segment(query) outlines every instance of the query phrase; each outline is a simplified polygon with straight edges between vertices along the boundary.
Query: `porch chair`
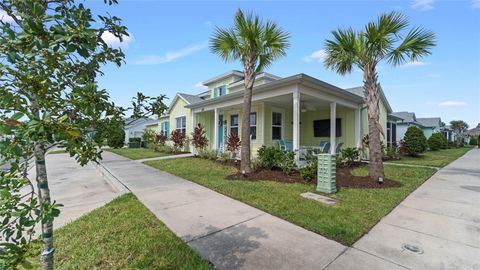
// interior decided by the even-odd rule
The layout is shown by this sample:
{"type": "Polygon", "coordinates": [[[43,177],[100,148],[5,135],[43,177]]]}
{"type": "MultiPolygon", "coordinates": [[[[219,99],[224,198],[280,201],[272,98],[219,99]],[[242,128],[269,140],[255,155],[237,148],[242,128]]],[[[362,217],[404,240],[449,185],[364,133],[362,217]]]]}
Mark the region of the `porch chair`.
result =
{"type": "Polygon", "coordinates": [[[338,143],[336,147],[335,153],[338,154],[339,154],[342,148],[343,144],[344,143],[338,143]]]}
{"type": "Polygon", "coordinates": [[[322,153],[323,151],[323,149],[328,142],[329,141],[320,141],[319,145],[319,149],[320,149],[322,153]]]}
{"type": "Polygon", "coordinates": [[[293,141],[289,140],[288,140],[286,141],[285,142],[285,150],[288,151],[293,151],[293,141]]]}
{"type": "Polygon", "coordinates": [[[285,141],[281,140],[279,140],[278,143],[280,150],[285,151],[286,151],[286,146],[285,141]]]}
{"type": "Polygon", "coordinates": [[[326,142],[321,152],[324,153],[329,153],[330,149],[330,143],[328,142],[326,142]]]}

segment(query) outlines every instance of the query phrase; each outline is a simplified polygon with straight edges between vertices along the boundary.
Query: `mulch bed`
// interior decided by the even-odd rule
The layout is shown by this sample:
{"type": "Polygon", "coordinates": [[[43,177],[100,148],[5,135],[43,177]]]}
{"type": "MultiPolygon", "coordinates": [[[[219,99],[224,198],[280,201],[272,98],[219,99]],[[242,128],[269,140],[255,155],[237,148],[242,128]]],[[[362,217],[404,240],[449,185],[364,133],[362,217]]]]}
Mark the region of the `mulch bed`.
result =
{"type": "MultiPolygon", "coordinates": [[[[397,187],[403,186],[400,182],[389,179],[384,179],[384,182],[381,184],[376,181],[372,181],[368,176],[354,176],[350,171],[361,164],[355,164],[351,166],[337,166],[336,175],[337,173],[336,181],[337,187],[354,188],[360,188],[377,189],[397,187]]],[[[307,183],[300,175],[297,171],[290,174],[287,174],[280,170],[259,169],[245,176],[239,172],[235,174],[227,176],[225,179],[230,180],[243,180],[252,181],[265,180],[286,183],[300,183],[304,184],[307,183]]],[[[315,178],[309,183],[316,185],[317,179],[315,178]]],[[[239,162],[234,164],[235,168],[239,168],[239,162]]]]}

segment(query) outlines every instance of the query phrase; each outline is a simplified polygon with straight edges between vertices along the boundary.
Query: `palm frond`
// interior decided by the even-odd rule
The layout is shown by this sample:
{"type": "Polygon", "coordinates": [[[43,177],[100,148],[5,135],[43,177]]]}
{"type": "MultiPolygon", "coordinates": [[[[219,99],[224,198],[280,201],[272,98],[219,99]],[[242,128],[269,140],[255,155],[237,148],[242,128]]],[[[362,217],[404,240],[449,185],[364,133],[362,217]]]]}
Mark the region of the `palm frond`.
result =
{"type": "Polygon", "coordinates": [[[359,57],[359,41],[357,40],[358,36],[356,32],[350,28],[349,29],[332,31],[333,39],[325,41],[325,51],[327,55],[324,61],[325,66],[343,75],[351,72],[354,64],[358,63],[359,57]]]}
{"type": "Polygon", "coordinates": [[[434,33],[419,27],[418,27],[409,31],[409,32],[405,37],[402,42],[387,55],[387,61],[395,66],[403,64],[410,61],[416,61],[417,59],[431,54],[431,50],[436,44],[436,38],[434,33]]]}

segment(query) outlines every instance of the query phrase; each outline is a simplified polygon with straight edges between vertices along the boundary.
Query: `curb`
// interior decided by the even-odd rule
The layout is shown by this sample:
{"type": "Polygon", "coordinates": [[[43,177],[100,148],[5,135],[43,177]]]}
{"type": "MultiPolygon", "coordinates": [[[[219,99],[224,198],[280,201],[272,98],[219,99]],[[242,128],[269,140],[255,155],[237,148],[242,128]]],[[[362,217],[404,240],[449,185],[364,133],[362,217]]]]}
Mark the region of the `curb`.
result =
{"type": "Polygon", "coordinates": [[[129,188],[122,183],[117,176],[116,176],[110,171],[102,164],[100,163],[96,163],[96,167],[102,175],[106,181],[114,190],[122,195],[131,192],[129,188]]]}

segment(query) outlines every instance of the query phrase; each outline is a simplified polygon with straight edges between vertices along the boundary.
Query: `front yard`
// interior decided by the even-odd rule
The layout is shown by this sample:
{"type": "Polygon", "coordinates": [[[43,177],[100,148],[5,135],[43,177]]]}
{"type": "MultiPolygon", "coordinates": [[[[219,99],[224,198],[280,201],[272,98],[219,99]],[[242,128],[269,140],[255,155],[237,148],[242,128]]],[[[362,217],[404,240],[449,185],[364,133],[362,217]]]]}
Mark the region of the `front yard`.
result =
{"type": "Polygon", "coordinates": [[[119,155],[135,160],[139,159],[150,158],[166,156],[173,155],[172,153],[160,152],[152,150],[154,149],[144,148],[110,148],[108,149],[103,149],[106,151],[112,152],[119,155]]]}
{"type": "Polygon", "coordinates": [[[463,147],[459,148],[442,149],[437,151],[428,151],[424,153],[417,157],[406,156],[402,156],[400,160],[390,161],[389,162],[401,164],[417,165],[437,167],[443,167],[462,156],[467,152],[473,148],[470,147],[463,147]]]}
{"type": "MultiPolygon", "coordinates": [[[[130,193],[114,200],[108,204],[55,231],[55,266],[59,269],[198,269],[212,269],[209,263],[201,259],[188,245],[178,238],[142,204],[130,193]]],[[[39,254],[32,254],[31,261],[39,268],[39,254]]],[[[35,251],[39,251],[40,247],[36,247],[35,251]]]]}
{"type": "MultiPolygon", "coordinates": [[[[236,173],[236,169],[232,166],[222,165],[214,161],[191,157],[179,159],[148,161],[146,164],[197,183],[258,208],[310,230],[345,244],[350,245],[366,232],[405,198],[409,194],[435,172],[435,170],[426,168],[410,168],[394,166],[386,166],[385,171],[388,178],[402,182],[402,186],[398,188],[378,189],[361,189],[341,188],[333,197],[338,201],[334,207],[302,198],[300,194],[307,191],[314,192],[315,186],[311,184],[290,184],[268,181],[257,181],[225,180],[226,176],[236,173]]],[[[354,175],[367,175],[368,167],[364,166],[354,169],[354,175]]]]}

